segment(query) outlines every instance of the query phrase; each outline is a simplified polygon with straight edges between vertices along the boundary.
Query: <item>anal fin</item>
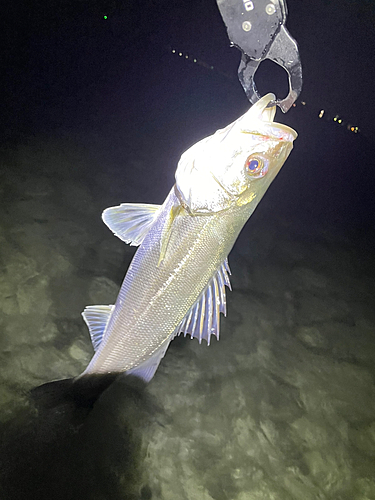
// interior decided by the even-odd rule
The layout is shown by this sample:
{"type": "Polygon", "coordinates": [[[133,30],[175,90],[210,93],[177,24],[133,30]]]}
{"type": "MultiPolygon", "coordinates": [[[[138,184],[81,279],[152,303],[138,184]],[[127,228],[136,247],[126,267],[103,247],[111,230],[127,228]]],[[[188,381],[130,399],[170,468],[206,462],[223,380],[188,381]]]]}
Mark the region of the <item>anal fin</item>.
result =
{"type": "Polygon", "coordinates": [[[172,339],[172,337],[170,337],[145,361],[139,365],[125,372],[129,375],[134,375],[143,379],[146,383],[150,381],[153,377],[159,365],[167,350],[172,339]]]}

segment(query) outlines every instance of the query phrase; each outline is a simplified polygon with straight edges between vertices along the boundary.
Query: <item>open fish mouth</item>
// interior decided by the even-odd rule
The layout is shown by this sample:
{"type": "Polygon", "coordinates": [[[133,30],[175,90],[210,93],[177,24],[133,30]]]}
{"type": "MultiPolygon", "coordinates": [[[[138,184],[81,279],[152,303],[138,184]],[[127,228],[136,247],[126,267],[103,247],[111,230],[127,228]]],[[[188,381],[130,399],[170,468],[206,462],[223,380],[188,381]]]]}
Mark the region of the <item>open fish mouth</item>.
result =
{"type": "MultiPolygon", "coordinates": [[[[276,113],[276,97],[273,93],[268,93],[255,103],[244,116],[246,124],[246,116],[249,115],[249,122],[253,119],[261,120],[263,122],[261,135],[266,135],[271,138],[276,138],[283,141],[292,142],[296,139],[298,135],[296,131],[290,127],[273,121],[276,113]]],[[[253,130],[244,130],[244,132],[250,132],[254,134],[253,130]]]]}

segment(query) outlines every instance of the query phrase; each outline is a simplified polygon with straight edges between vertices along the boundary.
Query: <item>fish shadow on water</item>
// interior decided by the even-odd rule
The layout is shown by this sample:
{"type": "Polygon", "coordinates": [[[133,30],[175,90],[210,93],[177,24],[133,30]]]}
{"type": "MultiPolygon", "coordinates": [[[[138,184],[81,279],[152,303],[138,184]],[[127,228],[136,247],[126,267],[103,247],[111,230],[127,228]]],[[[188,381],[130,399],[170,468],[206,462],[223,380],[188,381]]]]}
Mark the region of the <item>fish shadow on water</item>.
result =
{"type": "Polygon", "coordinates": [[[66,380],[44,385],[31,392],[12,414],[12,419],[0,425],[0,498],[5,500],[26,499],[103,500],[112,499],[146,500],[151,498],[151,489],[142,483],[142,468],[143,458],[142,433],[161,410],[145,389],[145,384],[138,378],[121,375],[109,376],[96,376],[83,379],[72,391],[72,381],[66,380]],[[96,401],[95,390],[108,387],[96,401]],[[51,389],[54,383],[58,385],[59,399],[51,389]]]}

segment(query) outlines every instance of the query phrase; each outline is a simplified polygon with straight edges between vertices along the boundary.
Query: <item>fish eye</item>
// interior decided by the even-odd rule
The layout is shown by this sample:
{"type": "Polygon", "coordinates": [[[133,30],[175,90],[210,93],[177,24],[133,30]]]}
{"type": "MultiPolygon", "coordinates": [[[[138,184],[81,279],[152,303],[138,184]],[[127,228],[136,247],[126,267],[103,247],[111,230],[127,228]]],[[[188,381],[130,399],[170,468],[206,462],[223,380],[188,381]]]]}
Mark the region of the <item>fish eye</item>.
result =
{"type": "Polygon", "coordinates": [[[257,172],[262,165],[262,162],[257,159],[252,159],[247,163],[247,167],[250,172],[253,173],[257,172]]]}
{"type": "Polygon", "coordinates": [[[268,170],[267,162],[266,162],[259,156],[250,155],[246,160],[245,163],[245,168],[248,174],[255,178],[263,177],[267,172],[268,170]]]}

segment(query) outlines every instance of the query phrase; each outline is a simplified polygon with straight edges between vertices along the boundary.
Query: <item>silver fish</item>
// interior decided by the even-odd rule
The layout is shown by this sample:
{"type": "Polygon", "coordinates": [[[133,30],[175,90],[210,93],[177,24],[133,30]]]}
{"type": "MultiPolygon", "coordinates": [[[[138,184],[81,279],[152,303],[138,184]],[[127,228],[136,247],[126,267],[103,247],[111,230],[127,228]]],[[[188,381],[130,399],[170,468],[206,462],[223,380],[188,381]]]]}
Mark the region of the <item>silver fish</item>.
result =
{"type": "Polygon", "coordinates": [[[210,343],[211,334],[219,338],[219,313],[226,313],[225,285],[230,287],[227,257],[241,230],[284,163],[292,149],[297,133],[289,127],[273,122],[277,107],[268,105],[276,98],[273,94],[267,94],[232,124],[195,144],[182,155],[175,174],[176,181],[162,206],[141,204],[123,204],[103,211],[103,220],[120,240],[139,247],[129,267],[115,304],[108,306],[87,306],[82,314],[89,328],[95,353],[87,368],[81,375],[114,372],[125,372],[139,376],[147,382],[152,378],[172,339],[181,333],[210,343]]]}

